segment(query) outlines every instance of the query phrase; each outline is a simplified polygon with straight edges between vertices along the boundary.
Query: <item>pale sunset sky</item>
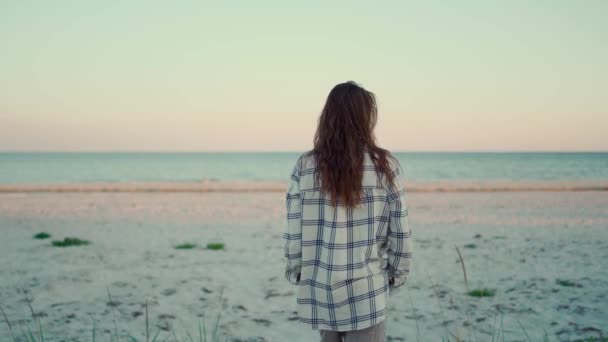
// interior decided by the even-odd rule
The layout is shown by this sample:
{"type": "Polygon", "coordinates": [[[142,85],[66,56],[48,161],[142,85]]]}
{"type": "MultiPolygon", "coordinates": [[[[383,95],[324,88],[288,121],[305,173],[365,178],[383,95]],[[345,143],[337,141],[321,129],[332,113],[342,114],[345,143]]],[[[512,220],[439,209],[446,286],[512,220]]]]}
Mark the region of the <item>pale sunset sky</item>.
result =
{"type": "Polygon", "coordinates": [[[395,151],[607,151],[608,143],[608,0],[566,1],[108,1],[0,1],[0,151],[300,151],[310,148],[319,112],[331,87],[352,79],[378,95],[379,123],[376,132],[380,145],[395,151]]]}

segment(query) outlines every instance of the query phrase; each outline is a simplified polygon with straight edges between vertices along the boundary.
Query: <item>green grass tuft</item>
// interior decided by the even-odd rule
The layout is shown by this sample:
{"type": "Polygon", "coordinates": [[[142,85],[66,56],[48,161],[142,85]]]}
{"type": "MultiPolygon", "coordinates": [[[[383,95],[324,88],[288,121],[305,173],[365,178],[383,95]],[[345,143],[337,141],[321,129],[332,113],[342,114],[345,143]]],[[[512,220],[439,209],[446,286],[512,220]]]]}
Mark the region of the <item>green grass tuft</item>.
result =
{"type": "Polygon", "coordinates": [[[466,248],[473,249],[477,247],[477,245],[473,243],[468,243],[470,244],[465,244],[464,247],[466,248]]]}
{"type": "Polygon", "coordinates": [[[495,294],[495,290],[493,289],[482,288],[480,289],[474,289],[466,293],[470,296],[475,297],[493,297],[495,294]]]}
{"type": "Polygon", "coordinates": [[[562,279],[556,279],[556,284],[561,286],[568,287],[576,287],[577,285],[576,283],[570,280],[562,279]]]}
{"type": "Polygon", "coordinates": [[[197,244],[193,243],[184,243],[174,246],[175,249],[193,249],[197,247],[197,244]]]}
{"type": "Polygon", "coordinates": [[[56,247],[67,247],[80,246],[89,245],[90,243],[89,241],[80,239],[78,238],[73,238],[67,237],[63,239],[65,240],[56,240],[52,241],[52,245],[56,247]]]}
{"type": "Polygon", "coordinates": [[[225,247],[226,246],[222,243],[208,243],[206,247],[210,250],[223,250],[225,247]]]}
{"type": "Polygon", "coordinates": [[[44,232],[41,232],[36,234],[32,237],[35,239],[46,239],[51,237],[52,236],[48,233],[44,232]]]}

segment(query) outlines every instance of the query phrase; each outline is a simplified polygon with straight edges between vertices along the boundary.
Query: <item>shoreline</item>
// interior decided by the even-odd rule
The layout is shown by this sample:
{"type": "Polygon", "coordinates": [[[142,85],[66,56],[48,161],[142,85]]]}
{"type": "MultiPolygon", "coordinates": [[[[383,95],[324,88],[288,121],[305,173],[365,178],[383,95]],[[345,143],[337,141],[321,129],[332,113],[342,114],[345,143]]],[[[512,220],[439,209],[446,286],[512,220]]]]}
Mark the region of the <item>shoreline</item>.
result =
{"type": "MultiPolygon", "coordinates": [[[[247,192],[285,192],[287,183],[272,181],[213,181],[205,180],[198,182],[107,182],[75,183],[7,184],[0,184],[0,193],[78,193],[113,192],[138,193],[159,192],[164,193],[183,192],[206,193],[216,192],[220,193],[247,192]]],[[[572,181],[452,181],[430,182],[406,182],[406,192],[429,192],[433,193],[454,192],[570,192],[593,191],[608,191],[608,180],[590,181],[572,181]]]]}

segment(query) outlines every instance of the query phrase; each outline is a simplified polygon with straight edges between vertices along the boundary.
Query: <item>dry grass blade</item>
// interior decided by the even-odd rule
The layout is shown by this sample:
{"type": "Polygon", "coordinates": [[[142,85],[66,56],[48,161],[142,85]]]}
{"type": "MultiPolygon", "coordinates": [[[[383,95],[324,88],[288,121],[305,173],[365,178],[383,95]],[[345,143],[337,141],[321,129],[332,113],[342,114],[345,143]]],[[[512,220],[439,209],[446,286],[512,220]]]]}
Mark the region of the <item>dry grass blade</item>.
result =
{"type": "Polygon", "coordinates": [[[458,254],[463,272],[465,285],[467,292],[469,291],[468,284],[467,274],[465,264],[461,253],[458,247],[456,245],[455,248],[458,254]]]}
{"type": "Polygon", "coordinates": [[[417,342],[420,342],[420,333],[418,320],[418,316],[416,313],[414,303],[408,288],[408,290],[407,292],[410,303],[410,307],[412,308],[415,320],[416,326],[416,333],[417,331],[416,338],[417,342]]]}
{"type": "MultiPolygon", "coordinates": [[[[476,341],[476,338],[473,330],[471,324],[472,320],[470,312],[471,312],[471,308],[470,303],[467,297],[465,295],[466,309],[467,324],[469,332],[469,337],[472,337],[472,341],[476,341]]],[[[466,267],[463,256],[462,255],[458,247],[456,245],[455,248],[459,257],[459,258],[463,272],[465,286],[467,293],[469,292],[467,272],[466,271],[466,267]]]]}
{"type": "Polygon", "coordinates": [[[518,319],[517,322],[521,328],[524,333],[526,337],[528,342],[532,342],[531,341],[530,337],[520,321],[518,319]]]}
{"type": "Polygon", "coordinates": [[[92,335],[92,342],[96,342],[96,322],[93,316],[94,315],[89,314],[93,322],[92,335]]]}
{"type": "Polygon", "coordinates": [[[26,302],[29,308],[34,322],[38,327],[38,331],[39,337],[41,342],[44,342],[44,338],[43,334],[40,320],[33,309],[32,302],[31,298],[29,298],[28,293],[26,289],[22,287],[22,291],[23,291],[26,302]]]}
{"type": "Polygon", "coordinates": [[[0,312],[1,312],[6,323],[7,324],[12,337],[13,341],[16,341],[16,338],[14,332],[12,328],[12,326],[5,312],[2,307],[1,305],[0,308],[0,312]]]}
{"type": "Polygon", "coordinates": [[[148,300],[146,297],[145,310],[145,316],[146,334],[146,342],[149,342],[149,319],[148,304],[148,300]]]}
{"type": "MultiPolygon", "coordinates": [[[[109,287],[106,287],[109,300],[108,304],[111,306],[111,311],[113,320],[114,330],[114,336],[118,342],[119,340],[120,342],[120,337],[118,332],[118,328],[114,307],[117,302],[114,302],[110,292],[109,287]]],[[[112,338],[113,342],[114,338],[112,338]]]]}
{"type": "MultiPolygon", "coordinates": [[[[444,313],[444,311],[440,301],[440,297],[437,291],[437,285],[435,284],[427,270],[425,268],[425,272],[431,284],[431,288],[432,288],[440,310],[440,315],[445,319],[446,317],[444,313]]],[[[448,335],[448,337],[451,333],[445,324],[442,324],[448,335]]]]}

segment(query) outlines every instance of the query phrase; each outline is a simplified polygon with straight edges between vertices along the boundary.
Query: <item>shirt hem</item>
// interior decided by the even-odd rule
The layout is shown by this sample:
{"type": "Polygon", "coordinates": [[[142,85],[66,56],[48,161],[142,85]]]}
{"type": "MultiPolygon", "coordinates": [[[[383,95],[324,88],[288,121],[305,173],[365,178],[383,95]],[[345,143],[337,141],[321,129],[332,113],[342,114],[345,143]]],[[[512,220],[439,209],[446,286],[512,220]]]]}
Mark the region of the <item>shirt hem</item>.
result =
{"type": "Polygon", "coordinates": [[[313,324],[307,321],[305,318],[299,317],[299,321],[308,325],[312,327],[313,330],[318,330],[337,331],[341,332],[350,331],[354,331],[369,328],[381,322],[386,320],[387,313],[383,315],[377,317],[374,323],[370,320],[362,322],[357,322],[357,329],[352,329],[353,324],[346,324],[339,326],[334,326],[323,324],[313,324]]]}

